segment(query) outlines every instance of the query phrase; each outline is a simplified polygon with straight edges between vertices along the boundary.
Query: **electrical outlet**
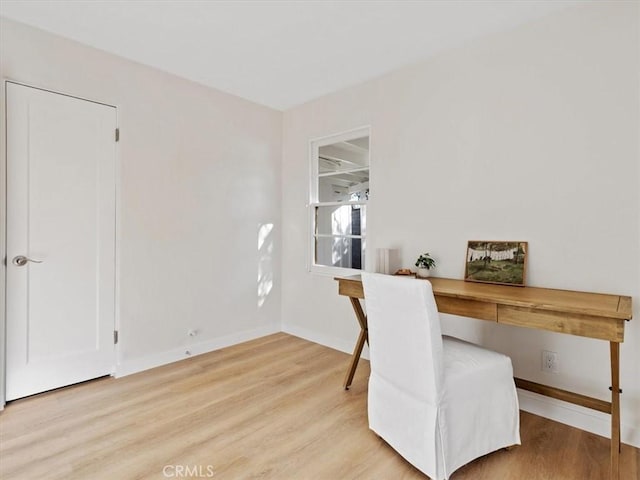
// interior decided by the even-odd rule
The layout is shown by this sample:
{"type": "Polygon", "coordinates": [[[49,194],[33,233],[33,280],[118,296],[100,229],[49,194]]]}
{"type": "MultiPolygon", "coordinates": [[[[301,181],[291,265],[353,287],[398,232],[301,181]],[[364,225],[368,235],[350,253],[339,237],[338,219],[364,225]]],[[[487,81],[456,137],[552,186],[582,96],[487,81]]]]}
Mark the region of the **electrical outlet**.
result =
{"type": "Polygon", "coordinates": [[[542,350],[542,364],[541,369],[543,372],[554,373],[558,373],[558,353],[554,352],[542,350]]]}

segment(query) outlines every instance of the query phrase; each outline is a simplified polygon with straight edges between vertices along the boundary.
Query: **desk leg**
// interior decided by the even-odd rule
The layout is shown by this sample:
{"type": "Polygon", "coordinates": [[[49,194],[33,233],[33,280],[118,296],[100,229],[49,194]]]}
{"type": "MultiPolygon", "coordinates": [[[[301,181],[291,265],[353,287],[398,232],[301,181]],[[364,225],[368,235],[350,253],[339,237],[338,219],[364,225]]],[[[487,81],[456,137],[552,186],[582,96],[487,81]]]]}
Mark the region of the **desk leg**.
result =
{"type": "Polygon", "coordinates": [[[612,392],[611,411],[611,480],[619,480],[619,459],[621,446],[620,437],[620,396],[619,373],[619,343],[615,342],[610,342],[611,372],[611,388],[612,392]]]}
{"type": "Polygon", "coordinates": [[[365,341],[368,342],[367,320],[360,303],[359,299],[353,297],[349,297],[350,300],[361,329],[360,334],[352,355],[351,363],[344,382],[344,389],[347,390],[351,384],[358,364],[365,341]]]}

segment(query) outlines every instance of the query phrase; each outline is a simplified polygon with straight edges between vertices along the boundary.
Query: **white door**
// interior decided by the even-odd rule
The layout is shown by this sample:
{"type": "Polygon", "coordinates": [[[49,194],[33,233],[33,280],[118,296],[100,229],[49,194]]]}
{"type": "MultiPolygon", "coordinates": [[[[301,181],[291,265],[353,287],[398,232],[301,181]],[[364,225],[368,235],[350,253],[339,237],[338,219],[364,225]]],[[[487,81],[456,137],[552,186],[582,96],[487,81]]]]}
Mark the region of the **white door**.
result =
{"type": "Polygon", "coordinates": [[[7,82],[7,327],[6,398],[10,400],[109,374],[114,367],[115,197],[115,146],[116,108],[106,105],[7,82]]]}

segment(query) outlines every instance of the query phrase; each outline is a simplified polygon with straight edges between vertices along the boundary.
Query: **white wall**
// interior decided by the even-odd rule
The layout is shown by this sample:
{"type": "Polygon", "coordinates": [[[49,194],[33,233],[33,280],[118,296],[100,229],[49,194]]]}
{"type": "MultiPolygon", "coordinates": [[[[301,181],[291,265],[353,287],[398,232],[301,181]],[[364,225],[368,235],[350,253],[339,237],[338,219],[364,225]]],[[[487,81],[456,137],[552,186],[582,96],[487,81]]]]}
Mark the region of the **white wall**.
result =
{"type": "MultiPolygon", "coordinates": [[[[368,220],[369,270],[377,247],[399,247],[403,266],[411,266],[419,253],[429,250],[439,260],[438,275],[462,278],[465,247],[468,239],[528,240],[530,249],[529,285],[612,292],[633,295],[635,320],[627,324],[626,341],[621,347],[623,439],[640,446],[640,201],[638,50],[638,5],[618,2],[576,7],[509,32],[498,34],[367,83],[280,113],[8,20],[0,20],[0,73],[1,77],[117,105],[122,136],[119,146],[120,370],[122,374],[184,357],[188,327],[201,331],[190,349],[196,353],[279,329],[280,307],[285,330],[350,352],[358,331],[348,300],[338,296],[333,279],[307,273],[308,140],[371,124],[371,197],[368,220]]],[[[608,348],[604,342],[508,327],[448,316],[445,330],[510,354],[518,376],[604,398],[608,395],[608,348]],[[561,374],[550,375],[539,372],[541,349],[559,352],[561,374]]],[[[606,416],[524,393],[523,407],[605,434],[609,431],[606,416]]],[[[4,91],[0,94],[0,121],[4,122],[4,91]]],[[[0,229],[4,228],[4,208],[0,208],[0,229]]],[[[4,175],[4,147],[0,173],[4,175]]]]}
{"type": "MultiPolygon", "coordinates": [[[[118,374],[123,374],[183,358],[188,347],[194,354],[280,330],[280,178],[282,113],[5,19],[0,24],[1,77],[117,106],[121,136],[119,147],[119,245],[120,337],[118,374]],[[190,327],[200,333],[192,340],[186,335],[190,327]]],[[[4,95],[2,91],[2,116],[4,120],[4,95]]]]}
{"type": "MultiPolygon", "coordinates": [[[[335,280],[306,272],[307,251],[308,139],[371,124],[371,198],[368,213],[368,270],[373,269],[374,248],[398,248],[403,266],[410,267],[421,252],[430,251],[438,261],[437,276],[463,277],[466,242],[473,239],[529,241],[528,285],[633,295],[635,320],[628,322],[621,354],[623,440],[640,446],[640,252],[639,48],[637,3],[608,2],[574,7],[505,33],[496,34],[367,83],[325,97],[285,112],[283,150],[283,291],[282,310],[284,330],[350,352],[359,331],[348,300],[338,296],[335,280]]],[[[609,348],[606,342],[446,316],[444,330],[510,354],[517,376],[605,399],[609,396],[609,348]],[[542,349],[559,352],[560,374],[549,374],[540,371],[542,349]]],[[[521,395],[522,407],[608,436],[608,416],[525,392],[521,395]]]]}

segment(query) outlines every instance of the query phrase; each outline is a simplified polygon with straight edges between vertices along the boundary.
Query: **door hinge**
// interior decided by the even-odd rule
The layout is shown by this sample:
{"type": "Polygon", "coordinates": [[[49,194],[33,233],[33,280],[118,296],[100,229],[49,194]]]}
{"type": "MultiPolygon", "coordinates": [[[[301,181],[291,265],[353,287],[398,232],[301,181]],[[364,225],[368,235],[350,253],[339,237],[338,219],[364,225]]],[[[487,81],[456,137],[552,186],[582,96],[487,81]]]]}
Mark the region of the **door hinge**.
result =
{"type": "Polygon", "coordinates": [[[116,128],[115,131],[115,141],[118,142],[119,142],[120,134],[119,128],[116,128]]]}
{"type": "Polygon", "coordinates": [[[116,330],[115,329],[113,333],[114,339],[114,344],[117,344],[118,342],[119,337],[118,333],[120,333],[116,330]]]}

